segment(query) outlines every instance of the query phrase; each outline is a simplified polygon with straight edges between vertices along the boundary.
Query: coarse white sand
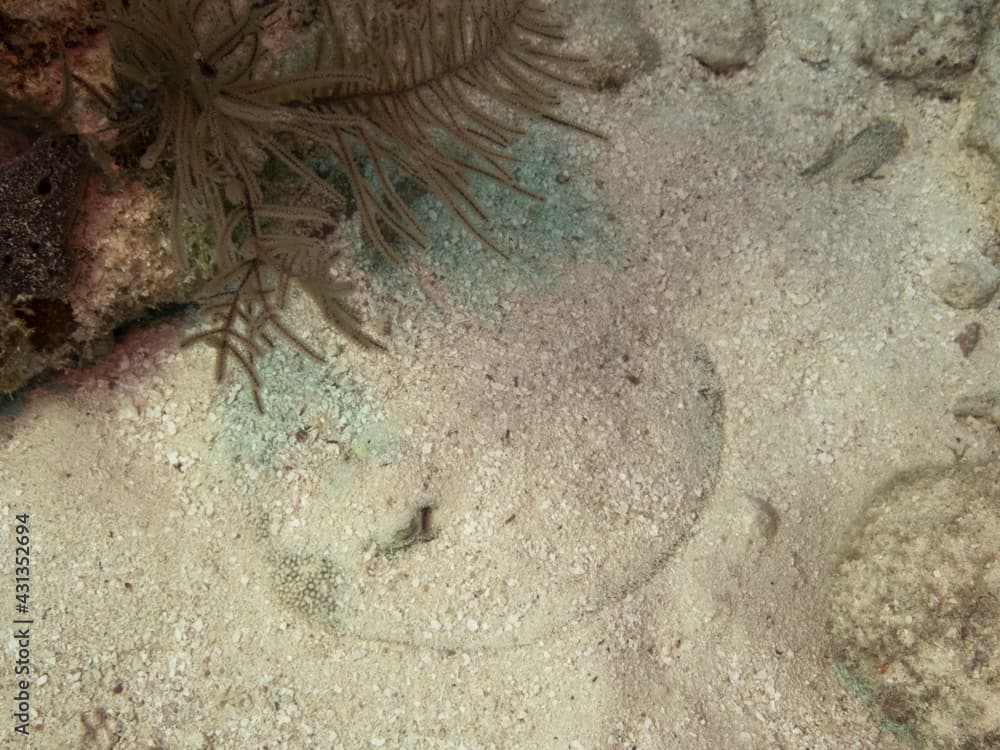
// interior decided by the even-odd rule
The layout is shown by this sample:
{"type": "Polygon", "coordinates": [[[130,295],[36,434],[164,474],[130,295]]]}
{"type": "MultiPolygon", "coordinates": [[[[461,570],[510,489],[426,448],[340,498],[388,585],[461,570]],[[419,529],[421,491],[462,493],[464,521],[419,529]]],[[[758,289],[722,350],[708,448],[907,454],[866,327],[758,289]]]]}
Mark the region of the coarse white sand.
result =
{"type": "MultiPolygon", "coordinates": [[[[952,310],[927,282],[938,264],[975,256],[995,235],[986,207],[994,179],[985,158],[962,147],[963,106],[895,86],[843,59],[820,71],[793,56],[771,16],[767,48],[752,68],[718,78],[687,57],[665,3],[652,3],[642,15],[664,50],[660,65],[617,91],[568,96],[565,111],[608,132],[607,143],[538,127],[521,147],[525,183],[550,195],[544,206],[491,192],[497,241],[509,260],[481,248],[430,202],[420,208],[438,221],[433,252],[415,261],[419,276],[370,267],[361,299],[388,352],[362,351],[325,330],[306,299],[296,299],[289,320],[329,357],[324,366],[282,349],[261,366],[268,412],[260,417],[240,382],[212,383],[212,351],[177,348],[186,321],[162,322],[129,335],[100,364],[29,392],[17,416],[0,419],[0,524],[10,547],[17,513],[31,514],[32,748],[256,748],[823,749],[904,747],[838,678],[829,651],[826,593],[840,541],[880,482],[915,466],[990,459],[998,449],[996,432],[952,416],[953,401],[1000,383],[1000,310],[952,310]],[[871,178],[853,182],[802,178],[800,170],[880,117],[906,129],[906,147],[871,178]],[[967,358],[954,339],[973,320],[984,334],[967,358]]],[[[22,747],[10,732],[15,641],[3,648],[4,747],[22,747]]],[[[4,581],[12,581],[12,554],[3,554],[4,581]]]]}

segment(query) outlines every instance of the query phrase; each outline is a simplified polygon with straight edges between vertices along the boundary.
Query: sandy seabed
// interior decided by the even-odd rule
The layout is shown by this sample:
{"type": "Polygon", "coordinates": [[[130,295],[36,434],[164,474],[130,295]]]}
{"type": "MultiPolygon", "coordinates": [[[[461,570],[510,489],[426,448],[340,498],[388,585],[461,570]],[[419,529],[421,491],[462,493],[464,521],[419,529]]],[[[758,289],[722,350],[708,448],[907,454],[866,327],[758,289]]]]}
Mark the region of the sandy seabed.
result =
{"type": "MultiPolygon", "coordinates": [[[[268,414],[257,415],[244,385],[212,383],[212,351],[176,347],[188,321],[163,322],[129,335],[99,364],[29,392],[17,415],[0,419],[0,522],[12,547],[18,514],[31,515],[31,745],[40,748],[536,748],[547,749],[892,748],[909,746],[837,671],[831,643],[829,593],[841,546],[879,488],[904,471],[996,460],[996,425],[954,415],[955,400],[994,390],[1000,381],[1000,310],[949,307],[931,284],[941,266],[981,262],[996,233],[989,211],[994,176],[987,158],[963,146],[969,103],[886,81],[836,47],[822,67],[799,59],[788,39],[784,3],[762,4],[768,42],[750,68],[719,77],[692,60],[669,2],[634,10],[662,51],[658,62],[616,91],[569,96],[565,109],[608,133],[607,143],[539,127],[521,147],[524,182],[550,196],[541,208],[507,195],[490,199],[503,258],[478,247],[439,210],[423,206],[437,239],[418,276],[375,268],[363,293],[389,351],[367,352],[339,342],[301,298],[290,317],[330,359],[325,365],[281,349],[262,365],[268,414]],[[907,136],[900,153],[865,180],[806,178],[799,174],[831,146],[884,119],[899,124],[907,136]],[[956,342],[973,322],[982,333],[970,352],[956,342]]],[[[4,645],[3,696],[14,698],[17,638],[4,645]]],[[[850,23],[817,7],[832,39],[850,37],[850,23]]],[[[2,745],[19,746],[11,737],[8,699],[2,745]]]]}

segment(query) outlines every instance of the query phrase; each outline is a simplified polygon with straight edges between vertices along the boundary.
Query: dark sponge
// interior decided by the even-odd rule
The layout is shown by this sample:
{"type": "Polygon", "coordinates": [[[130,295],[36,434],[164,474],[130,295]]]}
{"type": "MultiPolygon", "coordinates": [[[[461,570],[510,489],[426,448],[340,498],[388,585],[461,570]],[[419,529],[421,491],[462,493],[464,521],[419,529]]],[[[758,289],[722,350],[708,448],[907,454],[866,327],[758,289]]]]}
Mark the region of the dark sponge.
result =
{"type": "Polygon", "coordinates": [[[71,282],[75,269],[75,258],[67,247],[66,241],[86,185],[86,164],[80,139],[73,135],[59,135],[38,140],[30,150],[0,168],[0,295],[47,297],[57,296],[71,282]]]}

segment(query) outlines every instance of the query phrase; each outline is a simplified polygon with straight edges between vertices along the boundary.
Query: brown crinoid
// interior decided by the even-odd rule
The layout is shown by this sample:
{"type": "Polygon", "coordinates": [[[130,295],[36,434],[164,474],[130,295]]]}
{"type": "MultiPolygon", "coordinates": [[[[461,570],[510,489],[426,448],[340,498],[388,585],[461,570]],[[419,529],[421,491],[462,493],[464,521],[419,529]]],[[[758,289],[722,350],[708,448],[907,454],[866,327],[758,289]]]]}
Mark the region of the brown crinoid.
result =
{"type": "Polygon", "coordinates": [[[219,380],[234,359],[251,382],[256,405],[262,409],[255,359],[280,336],[313,357],[320,357],[280,320],[291,283],[297,283],[318,302],[327,320],[360,342],[374,345],[343,300],[351,287],[330,274],[330,248],[312,235],[346,204],[346,196],[316,172],[302,153],[319,151],[338,168],[358,209],[364,233],[389,260],[400,262],[393,239],[421,246],[427,241],[423,228],[398,192],[394,182],[404,178],[436,196],[482,243],[492,246],[482,227],[489,217],[469,191],[476,176],[540,199],[517,182],[509,147],[522,134],[525,117],[548,117],[558,103],[553,88],[572,83],[559,69],[575,59],[558,51],[562,27],[534,0],[375,2],[322,3],[311,62],[292,74],[264,75],[259,71],[264,29],[281,0],[116,0],[105,17],[112,30],[116,84],[106,102],[120,142],[141,143],[140,166],[172,168],[171,243],[180,263],[186,262],[184,220],[208,221],[213,231],[215,277],[201,297],[210,325],[187,340],[216,347],[219,380]],[[313,192],[321,208],[285,204],[266,198],[262,175],[267,164],[278,164],[313,192]]]}

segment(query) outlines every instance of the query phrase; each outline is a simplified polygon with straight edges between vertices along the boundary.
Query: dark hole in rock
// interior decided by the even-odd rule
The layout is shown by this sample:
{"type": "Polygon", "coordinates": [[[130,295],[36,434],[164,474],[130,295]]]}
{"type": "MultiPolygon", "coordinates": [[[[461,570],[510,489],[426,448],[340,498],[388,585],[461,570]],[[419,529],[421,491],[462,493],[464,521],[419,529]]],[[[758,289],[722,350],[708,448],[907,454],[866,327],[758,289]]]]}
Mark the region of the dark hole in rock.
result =
{"type": "Polygon", "coordinates": [[[35,349],[41,352],[51,351],[66,341],[72,333],[76,326],[71,306],[62,300],[42,298],[35,298],[17,307],[17,315],[31,329],[30,342],[35,349]]]}

